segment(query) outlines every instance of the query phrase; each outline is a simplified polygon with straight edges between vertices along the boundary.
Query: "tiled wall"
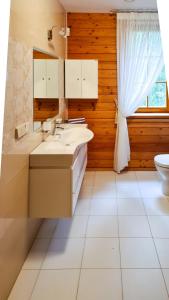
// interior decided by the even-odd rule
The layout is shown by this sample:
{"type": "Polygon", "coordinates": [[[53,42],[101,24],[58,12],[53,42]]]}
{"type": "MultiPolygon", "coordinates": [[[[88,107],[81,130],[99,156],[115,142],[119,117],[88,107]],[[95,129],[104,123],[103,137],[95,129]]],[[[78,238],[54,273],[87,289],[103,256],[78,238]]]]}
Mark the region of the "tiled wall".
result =
{"type": "Polygon", "coordinates": [[[40,220],[33,220],[28,217],[28,178],[29,154],[41,141],[41,135],[32,132],[33,109],[32,59],[32,54],[33,46],[42,49],[60,57],[65,57],[66,41],[58,35],[58,31],[65,23],[65,14],[63,9],[57,0],[11,0],[10,34],[9,41],[8,69],[7,80],[7,86],[5,108],[5,117],[3,147],[2,174],[0,181],[0,300],[6,299],[13,284],[22,265],[29,248],[40,224],[40,220]],[[29,134],[20,140],[15,140],[15,127],[20,124],[28,121],[30,124],[29,134]],[[47,30],[54,25],[58,25],[54,31],[54,37],[52,42],[48,43],[47,36],[47,30]]]}

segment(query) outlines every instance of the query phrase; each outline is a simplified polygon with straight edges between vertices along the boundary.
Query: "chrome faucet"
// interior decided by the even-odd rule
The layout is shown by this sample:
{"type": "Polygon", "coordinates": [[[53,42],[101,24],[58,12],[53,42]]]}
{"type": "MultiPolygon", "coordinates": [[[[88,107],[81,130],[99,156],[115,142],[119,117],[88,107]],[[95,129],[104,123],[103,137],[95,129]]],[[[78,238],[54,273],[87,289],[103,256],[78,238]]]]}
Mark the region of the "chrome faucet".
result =
{"type": "Polygon", "coordinates": [[[55,126],[53,131],[53,135],[62,135],[56,131],[59,129],[63,129],[61,130],[65,129],[58,126],[55,126]]]}
{"type": "Polygon", "coordinates": [[[55,120],[55,124],[53,132],[53,135],[61,135],[58,133],[56,133],[57,129],[65,130],[63,129],[65,129],[62,125],[61,127],[62,121],[62,120],[63,119],[59,118],[55,120]]]}

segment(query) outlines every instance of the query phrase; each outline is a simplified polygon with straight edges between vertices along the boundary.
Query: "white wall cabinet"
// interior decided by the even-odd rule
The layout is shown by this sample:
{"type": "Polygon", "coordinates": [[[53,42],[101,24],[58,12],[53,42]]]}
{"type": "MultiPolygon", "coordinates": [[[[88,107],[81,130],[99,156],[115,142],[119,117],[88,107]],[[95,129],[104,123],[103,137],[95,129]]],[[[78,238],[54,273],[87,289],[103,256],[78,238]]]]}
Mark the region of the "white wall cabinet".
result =
{"type": "Polygon", "coordinates": [[[34,98],[59,98],[59,60],[57,59],[34,59],[34,98]]]}
{"type": "Polygon", "coordinates": [[[66,98],[85,99],[89,98],[93,99],[97,99],[98,97],[98,61],[96,60],[71,60],[71,59],[65,61],[65,96],[66,98]]]}

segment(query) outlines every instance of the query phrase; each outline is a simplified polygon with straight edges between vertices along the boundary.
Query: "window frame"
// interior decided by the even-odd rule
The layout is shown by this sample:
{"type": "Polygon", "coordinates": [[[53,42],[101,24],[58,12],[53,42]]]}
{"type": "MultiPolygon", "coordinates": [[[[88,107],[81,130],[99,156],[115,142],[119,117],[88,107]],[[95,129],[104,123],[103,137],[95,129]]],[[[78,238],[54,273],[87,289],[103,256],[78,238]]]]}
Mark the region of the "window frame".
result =
{"type": "MultiPolygon", "coordinates": [[[[169,111],[169,99],[168,90],[167,81],[158,81],[155,83],[165,83],[166,85],[166,107],[141,107],[135,112],[138,113],[168,113],[169,111]]],[[[147,102],[148,100],[148,95],[147,97],[147,102]]]]}

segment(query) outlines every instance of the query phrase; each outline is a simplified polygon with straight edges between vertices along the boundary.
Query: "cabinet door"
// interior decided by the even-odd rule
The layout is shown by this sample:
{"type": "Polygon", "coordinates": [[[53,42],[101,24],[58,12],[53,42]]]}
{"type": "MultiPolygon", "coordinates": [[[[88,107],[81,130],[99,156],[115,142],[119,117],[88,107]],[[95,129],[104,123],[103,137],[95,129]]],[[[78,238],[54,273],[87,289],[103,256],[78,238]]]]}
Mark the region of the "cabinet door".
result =
{"type": "Polygon", "coordinates": [[[82,60],[82,98],[98,98],[98,61],[96,60],[82,60]]]}
{"type": "Polygon", "coordinates": [[[46,98],[59,98],[59,86],[58,82],[59,78],[59,60],[53,59],[47,59],[46,62],[46,67],[47,73],[46,77],[47,79],[47,89],[46,98]]]}
{"type": "Polygon", "coordinates": [[[81,98],[82,89],[81,88],[81,60],[66,60],[65,63],[65,97],[68,98],[81,98]]]}
{"type": "Polygon", "coordinates": [[[46,98],[46,64],[45,60],[41,59],[34,59],[34,98],[46,98]]]}

